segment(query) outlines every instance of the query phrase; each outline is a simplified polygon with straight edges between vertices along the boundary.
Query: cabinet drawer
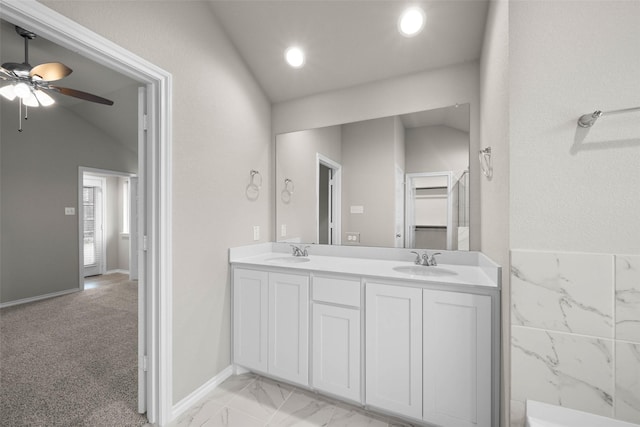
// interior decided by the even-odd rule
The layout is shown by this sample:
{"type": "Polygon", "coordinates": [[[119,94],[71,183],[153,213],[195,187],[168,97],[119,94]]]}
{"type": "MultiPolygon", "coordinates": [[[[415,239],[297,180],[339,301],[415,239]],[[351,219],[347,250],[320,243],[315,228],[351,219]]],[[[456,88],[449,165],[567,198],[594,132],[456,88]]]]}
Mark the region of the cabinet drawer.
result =
{"type": "Polygon", "coordinates": [[[313,278],[313,288],[312,295],[314,301],[351,306],[359,308],[361,303],[360,288],[360,280],[354,280],[331,277],[316,277],[313,278]]]}

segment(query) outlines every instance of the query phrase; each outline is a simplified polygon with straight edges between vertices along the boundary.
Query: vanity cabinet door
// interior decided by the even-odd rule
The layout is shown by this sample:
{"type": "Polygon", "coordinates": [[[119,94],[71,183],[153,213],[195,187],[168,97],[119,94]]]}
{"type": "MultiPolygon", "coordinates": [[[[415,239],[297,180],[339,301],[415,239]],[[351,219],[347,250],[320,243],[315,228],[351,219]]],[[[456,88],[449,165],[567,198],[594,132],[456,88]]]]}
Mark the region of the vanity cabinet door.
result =
{"type": "Polygon", "coordinates": [[[374,283],[366,283],[366,313],[365,317],[366,337],[366,404],[418,419],[422,418],[422,294],[422,289],[374,283]]]}
{"type": "Polygon", "coordinates": [[[355,401],[360,402],[360,311],[356,309],[313,303],[313,309],[312,328],[313,332],[312,347],[313,387],[320,390],[355,401]]]}
{"type": "Polygon", "coordinates": [[[269,347],[268,372],[285,380],[308,386],[309,332],[309,277],[301,275],[276,273],[269,273],[269,318],[268,327],[269,347]]]}
{"type": "Polygon", "coordinates": [[[233,270],[233,337],[234,363],[250,369],[267,372],[268,297],[268,272],[242,269],[233,270]]]}
{"type": "Polygon", "coordinates": [[[423,399],[423,419],[434,424],[452,427],[491,427],[491,367],[491,298],[487,296],[441,291],[423,290],[423,299],[424,320],[423,329],[423,372],[424,376],[423,399]]]}

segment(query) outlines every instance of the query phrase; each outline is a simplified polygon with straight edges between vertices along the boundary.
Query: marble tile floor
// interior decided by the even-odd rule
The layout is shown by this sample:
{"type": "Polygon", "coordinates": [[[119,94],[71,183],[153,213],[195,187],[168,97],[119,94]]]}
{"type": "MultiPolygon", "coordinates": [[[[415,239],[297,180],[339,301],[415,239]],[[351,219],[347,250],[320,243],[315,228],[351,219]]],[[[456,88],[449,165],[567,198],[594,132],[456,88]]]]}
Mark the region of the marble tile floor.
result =
{"type": "Polygon", "coordinates": [[[173,422],[169,427],[320,427],[411,427],[413,425],[368,412],[360,408],[301,389],[252,374],[244,374],[229,378],[196,405],[173,422]]]}

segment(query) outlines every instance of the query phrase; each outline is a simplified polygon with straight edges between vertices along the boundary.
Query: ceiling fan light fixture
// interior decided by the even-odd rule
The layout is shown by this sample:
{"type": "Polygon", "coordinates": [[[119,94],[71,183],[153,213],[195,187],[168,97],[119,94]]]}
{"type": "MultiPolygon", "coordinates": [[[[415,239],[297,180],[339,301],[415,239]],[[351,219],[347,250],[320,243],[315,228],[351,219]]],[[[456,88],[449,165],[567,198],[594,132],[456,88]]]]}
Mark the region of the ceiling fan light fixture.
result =
{"type": "Polygon", "coordinates": [[[23,82],[18,82],[20,83],[15,84],[14,89],[15,94],[20,98],[23,99],[23,100],[31,95],[31,90],[27,84],[23,82]]]}
{"type": "Polygon", "coordinates": [[[13,84],[8,85],[4,86],[0,89],[0,95],[9,100],[9,101],[13,101],[16,97],[15,89],[13,84]]]}
{"type": "Polygon", "coordinates": [[[35,96],[40,104],[43,106],[49,106],[55,103],[55,100],[50,96],[48,94],[41,90],[35,90],[34,92],[35,96]]]}
{"type": "Polygon", "coordinates": [[[305,56],[303,51],[299,47],[293,46],[288,48],[285,52],[285,58],[287,62],[291,67],[295,68],[299,68],[303,66],[305,62],[305,56]]]}
{"type": "Polygon", "coordinates": [[[398,29],[401,35],[408,37],[413,37],[420,33],[424,28],[426,20],[426,15],[423,9],[419,7],[410,7],[402,13],[398,21],[398,29]]]}
{"type": "Polygon", "coordinates": [[[34,93],[30,91],[28,96],[22,98],[22,102],[25,106],[32,107],[39,107],[40,104],[39,104],[38,100],[34,94],[34,93]]]}

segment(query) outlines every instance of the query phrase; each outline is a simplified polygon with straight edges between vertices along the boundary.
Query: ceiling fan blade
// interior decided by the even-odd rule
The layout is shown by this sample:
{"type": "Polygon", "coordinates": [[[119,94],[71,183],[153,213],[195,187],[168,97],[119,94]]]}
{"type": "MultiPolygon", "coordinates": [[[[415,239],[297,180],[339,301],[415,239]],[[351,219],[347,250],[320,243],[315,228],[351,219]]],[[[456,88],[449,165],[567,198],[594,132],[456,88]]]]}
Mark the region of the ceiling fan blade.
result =
{"type": "Polygon", "coordinates": [[[9,71],[2,67],[0,67],[0,79],[6,80],[9,79],[15,79],[15,75],[9,71]]]}
{"type": "Polygon", "coordinates": [[[63,78],[67,76],[72,73],[72,70],[64,64],[57,62],[53,62],[49,63],[44,63],[36,66],[31,69],[29,73],[30,77],[39,76],[42,80],[49,81],[55,81],[63,78]]]}
{"type": "Polygon", "coordinates": [[[113,105],[114,103],[113,101],[85,92],[73,89],[50,85],[48,89],[54,90],[60,93],[65,95],[74,97],[85,100],[106,105],[113,105]]]}

